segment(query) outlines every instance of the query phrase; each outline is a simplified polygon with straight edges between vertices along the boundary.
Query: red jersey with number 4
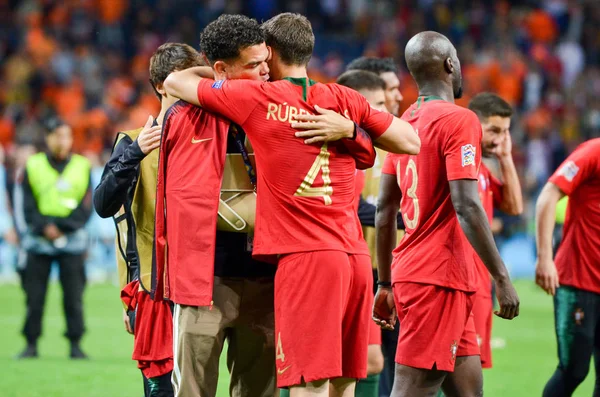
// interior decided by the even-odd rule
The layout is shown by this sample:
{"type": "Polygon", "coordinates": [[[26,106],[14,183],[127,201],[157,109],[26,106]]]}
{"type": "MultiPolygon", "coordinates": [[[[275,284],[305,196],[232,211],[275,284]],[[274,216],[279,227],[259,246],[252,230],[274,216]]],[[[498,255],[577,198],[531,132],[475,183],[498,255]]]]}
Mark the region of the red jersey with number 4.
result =
{"type": "Polygon", "coordinates": [[[335,84],[318,84],[305,78],[284,80],[270,83],[245,80],[214,81],[202,78],[197,89],[199,102],[205,109],[223,115],[243,128],[250,140],[256,156],[258,193],[253,255],[264,260],[278,254],[323,250],[339,250],[355,254],[368,254],[355,208],[355,161],[341,141],[322,145],[306,145],[303,140],[295,137],[296,130],[292,129],[290,123],[294,116],[300,114],[315,114],[314,105],[344,114],[369,132],[374,140],[385,132],[392,122],[392,116],[372,109],[365,99],[355,91],[335,84]]]}
{"type": "MultiPolygon", "coordinates": [[[[502,200],[502,182],[494,176],[482,161],[480,168],[478,179],[478,188],[481,201],[490,223],[492,224],[494,208],[498,208],[502,200]]],[[[491,277],[488,270],[477,254],[475,252],[475,259],[477,266],[477,276],[479,281],[479,285],[477,289],[477,293],[487,297],[492,295],[491,277]]]]}
{"type": "Polygon", "coordinates": [[[477,117],[472,111],[434,97],[419,97],[418,101],[406,110],[402,118],[411,124],[421,138],[421,152],[417,155],[398,155],[388,154],[384,162],[382,173],[396,175],[402,193],[401,210],[407,232],[394,252],[394,260],[392,266],[392,282],[412,282],[436,285],[463,291],[475,291],[477,287],[475,264],[475,252],[461,229],[451,199],[448,181],[463,179],[477,180],[480,164],[481,126],[477,117]]]}
{"type": "Polygon", "coordinates": [[[565,161],[548,180],[570,197],[564,225],[562,241],[555,258],[560,284],[574,287],[600,294],[600,137],[581,144],[565,161]]]}

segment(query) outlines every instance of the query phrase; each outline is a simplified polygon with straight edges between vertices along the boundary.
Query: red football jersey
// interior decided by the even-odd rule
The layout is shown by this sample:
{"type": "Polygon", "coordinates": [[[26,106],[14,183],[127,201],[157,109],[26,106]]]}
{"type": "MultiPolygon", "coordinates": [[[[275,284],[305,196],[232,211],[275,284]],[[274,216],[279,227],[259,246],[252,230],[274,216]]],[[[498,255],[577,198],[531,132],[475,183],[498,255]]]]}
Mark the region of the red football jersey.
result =
{"type": "MultiPolygon", "coordinates": [[[[482,161],[480,168],[478,179],[479,185],[479,193],[482,204],[491,225],[493,218],[494,207],[495,208],[499,207],[502,200],[502,182],[494,176],[482,161]]],[[[490,274],[488,270],[477,254],[475,252],[475,259],[477,266],[478,285],[477,292],[485,296],[491,296],[492,291],[490,274]]]]}
{"type": "Polygon", "coordinates": [[[409,107],[402,118],[411,124],[421,139],[421,152],[417,155],[387,155],[382,172],[397,176],[402,195],[401,210],[407,232],[394,252],[394,261],[392,267],[392,282],[413,282],[431,284],[464,291],[475,291],[477,287],[474,256],[475,252],[461,229],[451,199],[448,181],[463,179],[477,180],[480,163],[481,126],[477,117],[472,111],[434,97],[419,97],[417,102],[409,107]]]}
{"type": "Polygon", "coordinates": [[[385,132],[392,122],[392,116],[372,109],[364,97],[352,90],[335,84],[319,84],[304,78],[283,80],[270,83],[245,80],[214,81],[202,79],[198,86],[198,100],[205,109],[221,114],[242,127],[249,138],[255,151],[258,181],[257,211],[253,255],[266,260],[265,256],[297,252],[324,250],[339,250],[355,254],[369,254],[355,209],[355,160],[340,141],[322,145],[306,145],[303,140],[295,137],[296,130],[292,129],[290,123],[294,115],[315,113],[313,104],[342,113],[354,121],[375,139],[385,132]]]}
{"type": "Polygon", "coordinates": [[[581,144],[565,161],[551,177],[549,181],[559,187],[569,198],[569,202],[563,230],[563,238],[555,259],[559,277],[560,284],[570,286],[600,294],[600,137],[581,144]]]}

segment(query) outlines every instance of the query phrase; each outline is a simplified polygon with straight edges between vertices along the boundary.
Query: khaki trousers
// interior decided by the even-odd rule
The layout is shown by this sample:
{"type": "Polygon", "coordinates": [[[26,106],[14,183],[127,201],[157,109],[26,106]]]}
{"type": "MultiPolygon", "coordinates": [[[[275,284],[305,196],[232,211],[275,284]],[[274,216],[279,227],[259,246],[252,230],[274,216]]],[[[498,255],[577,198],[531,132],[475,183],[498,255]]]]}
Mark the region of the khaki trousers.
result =
{"type": "Polygon", "coordinates": [[[225,340],[228,344],[227,355],[227,364],[230,374],[230,396],[235,397],[271,397],[276,395],[274,331],[274,280],[270,278],[245,279],[239,278],[215,278],[212,307],[204,307],[175,305],[174,314],[174,367],[172,380],[176,397],[215,397],[219,373],[219,361],[225,340]]]}

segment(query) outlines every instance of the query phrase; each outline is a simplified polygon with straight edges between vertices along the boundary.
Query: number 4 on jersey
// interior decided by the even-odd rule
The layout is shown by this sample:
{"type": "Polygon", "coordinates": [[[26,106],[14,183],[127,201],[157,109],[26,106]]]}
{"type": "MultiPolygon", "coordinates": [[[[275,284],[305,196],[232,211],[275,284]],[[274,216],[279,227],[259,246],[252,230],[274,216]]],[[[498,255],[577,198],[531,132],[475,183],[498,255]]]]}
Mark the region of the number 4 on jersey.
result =
{"type": "Polygon", "coordinates": [[[301,197],[322,197],[326,206],[332,204],[332,200],[331,196],[334,189],[329,185],[331,184],[329,162],[330,153],[328,151],[328,145],[326,141],[321,148],[320,152],[294,195],[301,197]],[[312,187],[313,184],[320,171],[322,172],[323,185],[319,187],[312,187]]]}

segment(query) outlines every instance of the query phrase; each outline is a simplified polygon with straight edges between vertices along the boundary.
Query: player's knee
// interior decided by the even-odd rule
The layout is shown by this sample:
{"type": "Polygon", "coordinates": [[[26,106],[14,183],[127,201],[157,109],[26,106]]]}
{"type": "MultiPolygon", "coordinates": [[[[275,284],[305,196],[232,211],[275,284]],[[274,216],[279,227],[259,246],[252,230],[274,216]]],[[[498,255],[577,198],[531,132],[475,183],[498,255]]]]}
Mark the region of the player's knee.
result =
{"type": "Polygon", "coordinates": [[[380,345],[369,345],[368,356],[367,375],[374,375],[378,374],[382,372],[384,367],[384,358],[381,349],[380,345]]]}

